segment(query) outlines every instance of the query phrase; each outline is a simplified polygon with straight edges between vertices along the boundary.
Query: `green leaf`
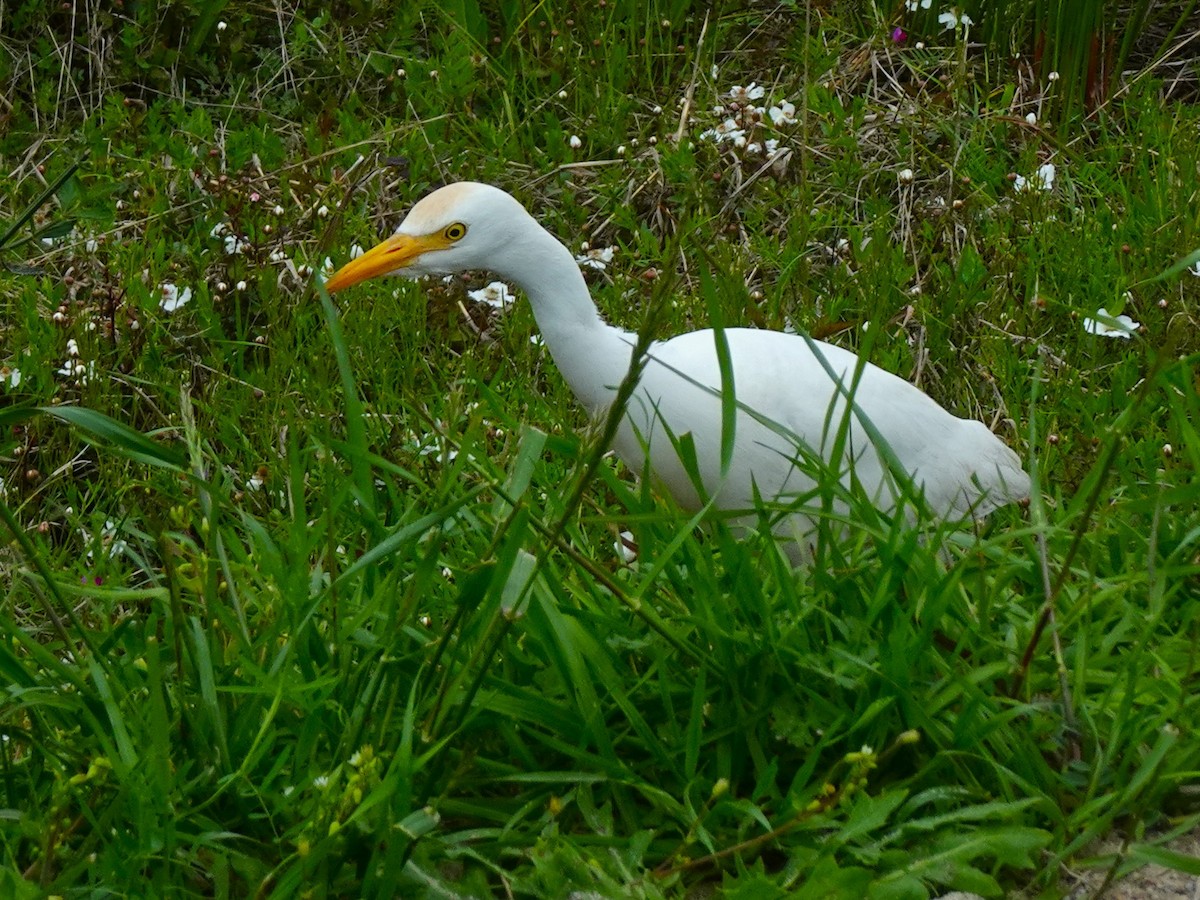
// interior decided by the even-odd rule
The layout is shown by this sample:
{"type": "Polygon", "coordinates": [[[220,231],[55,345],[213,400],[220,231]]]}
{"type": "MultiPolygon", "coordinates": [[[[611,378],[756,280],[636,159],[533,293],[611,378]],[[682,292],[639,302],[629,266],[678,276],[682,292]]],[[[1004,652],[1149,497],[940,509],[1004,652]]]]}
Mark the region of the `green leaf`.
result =
{"type": "Polygon", "coordinates": [[[835,837],[841,843],[851,842],[885,825],[889,817],[904,801],[908,794],[906,790],[896,789],[879,796],[860,795],[858,800],[855,804],[845,825],[835,837]]]}
{"type": "Polygon", "coordinates": [[[882,879],[871,883],[866,896],[872,900],[926,900],[931,895],[922,881],[914,876],[905,874],[900,874],[895,876],[882,879]]]}
{"type": "Polygon", "coordinates": [[[1164,847],[1151,844],[1138,843],[1131,846],[1128,851],[1131,858],[1144,863],[1157,865],[1195,876],[1200,876],[1200,857],[1189,855],[1164,847]]]}
{"type": "Polygon", "coordinates": [[[33,233],[33,240],[55,239],[67,236],[72,232],[77,221],[73,219],[64,219],[51,223],[33,233]]]}
{"type": "Polygon", "coordinates": [[[42,407],[40,411],[79,429],[95,440],[126,457],[149,465],[182,471],[182,456],[164,447],[137,431],[100,412],[83,407],[71,406],[53,407],[42,407]]]}
{"type": "MultiPolygon", "coordinates": [[[[781,900],[791,895],[763,873],[756,872],[739,878],[735,881],[727,881],[722,887],[720,895],[725,900],[781,900]]],[[[834,896],[827,893],[820,896],[829,897],[834,896]]]]}
{"type": "Polygon", "coordinates": [[[971,288],[980,284],[987,276],[987,271],[982,259],[972,245],[968,244],[962,250],[957,274],[959,280],[965,288],[971,288]]]}
{"type": "Polygon", "coordinates": [[[819,861],[810,873],[805,876],[803,883],[792,896],[797,900],[859,900],[867,895],[873,872],[865,868],[853,866],[841,867],[833,857],[827,855],[819,861]]]}
{"type": "Polygon", "coordinates": [[[1200,249],[1196,249],[1156,275],[1138,282],[1135,282],[1133,286],[1151,284],[1174,277],[1195,266],[1200,260],[1200,249]]]}
{"type": "Polygon", "coordinates": [[[72,164],[68,169],[52,182],[6,227],[0,222],[0,252],[10,249],[15,236],[58,191],[75,173],[87,158],[88,154],[84,153],[80,160],[72,164]]]}

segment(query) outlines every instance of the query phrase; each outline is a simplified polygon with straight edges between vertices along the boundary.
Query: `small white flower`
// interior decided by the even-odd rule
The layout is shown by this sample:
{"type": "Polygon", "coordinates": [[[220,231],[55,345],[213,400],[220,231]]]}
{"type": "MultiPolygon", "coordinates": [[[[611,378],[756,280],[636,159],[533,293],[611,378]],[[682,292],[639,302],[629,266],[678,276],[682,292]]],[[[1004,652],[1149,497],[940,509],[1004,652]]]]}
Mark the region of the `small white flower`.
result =
{"type": "Polygon", "coordinates": [[[588,267],[600,270],[604,270],[612,261],[616,247],[611,247],[590,249],[581,255],[575,257],[577,263],[582,267],[588,267]]]}
{"type": "Polygon", "coordinates": [[[261,489],[264,483],[264,481],[262,477],[256,473],[247,480],[245,484],[246,489],[252,491],[257,491],[261,489]]]}
{"type": "Polygon", "coordinates": [[[67,342],[67,354],[71,357],[77,357],[80,355],[78,345],[75,339],[69,338],[67,342]]]}
{"type": "Polygon", "coordinates": [[[582,140],[576,135],[570,135],[568,142],[569,146],[573,149],[578,149],[582,147],[582,140]]]}
{"type": "Polygon", "coordinates": [[[101,542],[109,544],[108,556],[111,558],[125,553],[128,548],[127,542],[123,539],[117,538],[118,530],[116,523],[110,519],[106,519],[105,523],[101,530],[101,542]]]}
{"type": "Polygon", "coordinates": [[[497,281],[489,283],[485,288],[467,292],[468,297],[478,302],[486,303],[494,308],[502,310],[508,307],[513,302],[514,298],[509,287],[504,282],[497,281]]]}
{"type": "Polygon", "coordinates": [[[1111,316],[1105,308],[1100,308],[1096,314],[1097,318],[1085,317],[1083,321],[1084,330],[1088,333],[1102,336],[1119,338],[1127,340],[1131,338],[1132,334],[1142,326],[1126,315],[1111,316]]]}
{"type": "Polygon", "coordinates": [[[287,258],[285,252],[279,248],[270,252],[269,256],[269,260],[274,263],[281,263],[287,258]]]}
{"type": "Polygon", "coordinates": [[[925,45],[924,41],[918,40],[915,45],[915,49],[920,50],[925,49],[925,45]]]}
{"type": "Polygon", "coordinates": [[[627,531],[621,531],[618,539],[614,543],[614,549],[623,562],[630,563],[636,561],[638,554],[637,545],[631,532],[627,531]]]}
{"type": "Polygon", "coordinates": [[[712,79],[717,79],[719,74],[719,69],[717,65],[713,64],[710,70],[710,74],[712,79]]]}
{"type": "Polygon", "coordinates": [[[220,238],[230,230],[228,224],[224,223],[218,223],[211,229],[209,234],[212,239],[220,238]]]}
{"type": "Polygon", "coordinates": [[[779,141],[776,139],[768,139],[764,141],[764,148],[768,154],[774,154],[779,146],[779,141]]]}
{"type": "Polygon", "coordinates": [[[428,434],[419,440],[423,445],[417,451],[418,455],[425,457],[432,456],[437,463],[453,463],[456,459],[459,452],[455,449],[450,449],[443,452],[441,448],[441,443],[433,434],[428,434]]]}
{"type": "Polygon", "coordinates": [[[1186,270],[1194,276],[1200,277],[1200,261],[1197,261],[1194,265],[1186,270]]]}
{"type": "Polygon", "coordinates": [[[1014,182],[1014,188],[1018,191],[1036,190],[1047,191],[1052,190],[1056,174],[1055,166],[1051,163],[1046,163],[1039,167],[1038,172],[1028,180],[1023,176],[1018,175],[1014,182]]]}
{"type": "Polygon", "coordinates": [[[915,178],[915,174],[911,168],[903,168],[898,174],[898,178],[901,183],[912,183],[915,178]]]}
{"type": "Polygon", "coordinates": [[[349,258],[354,259],[364,255],[365,251],[361,245],[356,244],[352,244],[349,253],[349,258]]]}
{"type": "Polygon", "coordinates": [[[323,790],[329,785],[329,778],[325,775],[315,777],[313,781],[313,786],[319,789],[323,790]]]}
{"type": "Polygon", "coordinates": [[[738,146],[745,144],[745,132],[734,119],[728,118],[714,129],[709,129],[701,133],[700,139],[711,139],[716,143],[731,142],[738,146]]]}
{"type": "Polygon", "coordinates": [[[323,218],[327,217],[329,214],[329,208],[325,205],[321,205],[316,211],[317,216],[323,218]]]}
{"type": "Polygon", "coordinates": [[[18,387],[21,382],[22,374],[18,368],[12,368],[4,367],[0,369],[0,380],[6,384],[6,387],[11,389],[18,387]]]}
{"type": "Polygon", "coordinates": [[[189,287],[181,290],[171,283],[164,283],[159,286],[160,297],[159,306],[165,313],[173,313],[188,303],[192,297],[192,291],[189,287]]]}
{"type": "Polygon", "coordinates": [[[1030,125],[1036,125],[1037,121],[1037,117],[1035,113],[1031,112],[1025,116],[1026,122],[1030,125]]]}
{"type": "Polygon", "coordinates": [[[567,99],[568,95],[567,90],[560,90],[559,95],[558,93],[558,98],[563,100],[567,99]]]}
{"type": "Polygon", "coordinates": [[[961,26],[966,27],[974,24],[973,20],[965,13],[959,13],[957,7],[952,7],[950,10],[940,13],[938,17],[938,22],[943,25],[946,30],[956,29],[961,26]]]}
{"type": "Polygon", "coordinates": [[[662,107],[658,105],[655,105],[652,110],[653,114],[662,114],[662,107]]]}
{"type": "Polygon", "coordinates": [[[274,215],[278,216],[282,216],[285,212],[284,208],[280,205],[276,205],[273,210],[274,215]]]}
{"type": "Polygon", "coordinates": [[[1056,71],[1051,71],[1047,77],[1049,82],[1054,82],[1059,80],[1060,74],[1056,71]]]}
{"type": "Polygon", "coordinates": [[[85,250],[90,253],[96,252],[99,246],[97,241],[93,238],[90,238],[85,241],[85,250]]]}
{"type": "Polygon", "coordinates": [[[226,21],[219,21],[216,26],[218,32],[224,32],[228,27],[226,21]]]}
{"type": "Polygon", "coordinates": [[[746,149],[747,153],[757,155],[762,152],[762,146],[757,142],[752,142],[746,145],[746,149]]]}
{"type": "Polygon", "coordinates": [[[787,101],[783,101],[779,106],[773,106],[769,109],[768,114],[771,119],[773,124],[777,126],[795,124],[795,105],[787,101]]]}
{"type": "Polygon", "coordinates": [[[622,156],[626,155],[627,149],[625,145],[619,145],[616,150],[617,155],[622,156]]]}
{"type": "Polygon", "coordinates": [[[250,247],[249,243],[236,235],[231,234],[224,236],[224,251],[226,255],[237,255],[241,254],[250,247]]]}
{"type": "Polygon", "coordinates": [[[926,9],[930,8],[932,4],[932,0],[906,0],[906,8],[911,12],[915,12],[918,8],[922,8],[926,9]]]}
{"type": "Polygon", "coordinates": [[[728,95],[731,100],[744,104],[748,102],[760,99],[765,95],[765,88],[759,85],[755,82],[751,82],[750,84],[744,87],[739,85],[731,88],[728,95]]]}
{"type": "Polygon", "coordinates": [[[236,283],[235,288],[238,291],[242,291],[246,290],[247,286],[247,281],[241,280],[236,283]]]}

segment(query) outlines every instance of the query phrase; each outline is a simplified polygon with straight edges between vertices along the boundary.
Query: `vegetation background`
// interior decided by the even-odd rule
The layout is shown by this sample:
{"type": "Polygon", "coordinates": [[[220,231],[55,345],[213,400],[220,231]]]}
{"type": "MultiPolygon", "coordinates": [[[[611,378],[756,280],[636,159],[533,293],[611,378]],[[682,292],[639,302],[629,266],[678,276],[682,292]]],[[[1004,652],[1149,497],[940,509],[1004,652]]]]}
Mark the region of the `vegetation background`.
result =
{"type": "Polygon", "coordinates": [[[689,0],[200,3],[196,0],[11,0],[0,9],[0,501],[1,520],[0,891],[4,896],[925,897],[946,892],[1066,894],[1082,866],[1117,876],[1149,861],[1200,874],[1200,862],[1164,845],[1197,824],[1200,599],[1199,142],[1195,3],[694,3],[689,0]],[[465,177],[509,188],[574,251],[611,260],[586,272],[609,319],[670,334],[717,321],[803,331],[835,341],[912,380],[957,414],[983,419],[1022,455],[1037,485],[1030,508],[1001,511],[980,529],[919,533],[855,498],[852,535],[832,523],[814,568],[792,573],[761,536],[735,542],[719,525],[704,533],[605,456],[538,342],[529,309],[470,296],[491,279],[375,283],[328,301],[312,276],[389,231],[428,188],[465,177]]]}

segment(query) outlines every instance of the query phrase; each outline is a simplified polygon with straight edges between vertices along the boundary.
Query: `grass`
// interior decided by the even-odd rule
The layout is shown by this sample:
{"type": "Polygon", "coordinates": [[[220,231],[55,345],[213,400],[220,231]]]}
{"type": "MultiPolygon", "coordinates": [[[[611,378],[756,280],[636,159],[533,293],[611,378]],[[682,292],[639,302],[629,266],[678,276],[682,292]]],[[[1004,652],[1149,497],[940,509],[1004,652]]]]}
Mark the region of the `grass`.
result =
{"type": "Polygon", "coordinates": [[[1198,247],[1196,109],[1161,97],[1151,71],[1085,123],[1053,125],[1040,116],[1047,89],[988,50],[930,38],[922,49],[831,8],[705,12],[685,1],[557,7],[346,3],[336,16],[305,8],[138,6],[123,17],[84,3],[38,28],[32,3],[6,15],[29,44],[5,41],[2,219],[15,222],[62,172],[81,166],[19,232],[40,240],[4,248],[0,327],[0,510],[5,521],[0,833],[5,895],[308,896],[682,896],[707,887],[731,896],[924,897],[947,891],[1063,893],[1080,865],[1124,872],[1148,860],[1198,870],[1167,843],[1195,826],[1197,629],[1200,612],[1197,279],[1169,267],[1198,247]],[[712,321],[803,330],[868,354],[960,415],[983,419],[1023,456],[1039,488],[1028,511],[1003,510],[978,529],[923,536],[852,501],[855,530],[841,541],[833,525],[812,570],[790,572],[762,537],[702,531],[607,457],[541,347],[522,303],[500,316],[465,297],[466,284],[382,282],[328,301],[307,273],[388,231],[429,186],[463,177],[510,188],[569,246],[617,247],[612,264],[588,277],[609,319],[674,334],[712,321]],[[777,161],[701,135],[731,117],[729,89],[754,82],[795,105],[794,122],[755,124],[750,140],[779,140],[777,161]],[[1132,340],[1105,338],[1083,328],[1101,307],[1142,323],[1132,340]],[[1031,177],[1046,160],[1057,165],[1053,191],[1015,191],[1009,173],[1031,177]],[[640,557],[629,566],[612,546],[621,529],[634,533],[640,557]],[[173,314],[160,307],[162,283],[193,292],[173,314]],[[1116,834],[1120,852],[1093,856],[1097,839],[1116,834]]]}

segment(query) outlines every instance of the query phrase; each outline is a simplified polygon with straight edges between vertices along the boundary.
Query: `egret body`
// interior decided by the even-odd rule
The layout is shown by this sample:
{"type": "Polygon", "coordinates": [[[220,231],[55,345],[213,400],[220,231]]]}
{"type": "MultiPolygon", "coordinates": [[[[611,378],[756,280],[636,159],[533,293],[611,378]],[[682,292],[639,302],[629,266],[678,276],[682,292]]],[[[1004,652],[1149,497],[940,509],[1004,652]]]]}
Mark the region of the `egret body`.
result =
{"type": "MultiPolygon", "coordinates": [[[[785,504],[811,495],[815,456],[847,478],[849,470],[876,506],[887,512],[897,504],[897,485],[888,458],[921,490],[932,513],[944,518],[977,517],[1028,495],[1030,483],[1017,455],[980,422],[956,417],[908,382],[869,363],[862,365],[853,353],[826,343],[770,330],[727,328],[692,332],[651,344],[641,376],[616,433],[613,449],[638,474],[646,469],[685,509],[696,510],[709,499],[719,509],[744,512],[751,524],[761,499],[785,504]],[[722,394],[731,386],[723,381],[717,346],[723,338],[728,350],[736,408],[732,453],[722,468],[722,394]],[[680,459],[675,443],[690,433],[700,484],[680,459]],[[853,411],[846,413],[847,394],[853,384],[853,411]],[[845,418],[844,441],[834,440],[845,418]]],[[[546,347],[577,399],[593,417],[604,417],[630,368],[637,335],[609,324],[600,317],[573,254],[544,228],[510,194],[489,185],[465,182],[442,187],[415,204],[394,235],[337,271],[325,285],[331,293],[386,273],[414,277],[486,269],[517,285],[527,295],[546,347]]],[[[795,540],[788,550],[794,561],[803,559],[813,522],[800,510],[782,518],[775,530],[795,540]]]]}

